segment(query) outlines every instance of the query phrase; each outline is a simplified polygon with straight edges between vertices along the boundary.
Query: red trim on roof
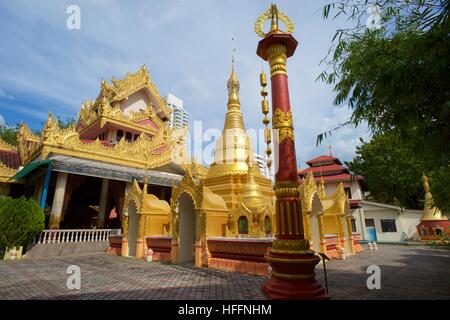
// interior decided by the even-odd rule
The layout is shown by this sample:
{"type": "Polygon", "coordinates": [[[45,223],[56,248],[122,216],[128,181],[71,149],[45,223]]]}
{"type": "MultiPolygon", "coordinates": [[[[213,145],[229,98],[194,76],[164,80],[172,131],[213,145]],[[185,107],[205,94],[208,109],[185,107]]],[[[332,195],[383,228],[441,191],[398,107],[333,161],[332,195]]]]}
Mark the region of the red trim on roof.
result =
{"type": "Polygon", "coordinates": [[[361,206],[361,200],[355,200],[349,199],[349,204],[351,209],[353,209],[360,208],[361,206]]]}
{"type": "Polygon", "coordinates": [[[321,155],[306,162],[307,164],[311,166],[314,164],[324,163],[331,162],[342,165],[342,164],[338,158],[331,156],[325,155],[321,155]]]}
{"type": "Polygon", "coordinates": [[[310,167],[306,169],[298,171],[300,176],[306,175],[306,174],[311,171],[314,173],[325,175],[332,173],[337,173],[335,172],[342,173],[348,173],[348,169],[345,166],[334,163],[335,164],[323,165],[325,166],[310,167]]]}
{"type": "MultiPolygon", "coordinates": [[[[110,147],[114,146],[114,144],[113,144],[108,141],[104,140],[100,140],[100,143],[105,146],[110,147]]],[[[96,141],[97,140],[79,140],[83,143],[92,143],[96,141]]]]}

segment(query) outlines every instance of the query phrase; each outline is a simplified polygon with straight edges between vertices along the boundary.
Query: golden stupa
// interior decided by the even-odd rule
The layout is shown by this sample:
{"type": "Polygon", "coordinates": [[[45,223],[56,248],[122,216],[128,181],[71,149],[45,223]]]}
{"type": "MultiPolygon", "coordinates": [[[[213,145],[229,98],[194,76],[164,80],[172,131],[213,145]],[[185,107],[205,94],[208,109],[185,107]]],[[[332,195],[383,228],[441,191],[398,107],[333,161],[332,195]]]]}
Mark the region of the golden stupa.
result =
{"type": "MultiPolygon", "coordinates": [[[[210,188],[213,192],[218,194],[223,197],[227,205],[228,209],[232,210],[238,207],[246,177],[249,170],[248,162],[254,163],[254,152],[251,140],[245,129],[242,112],[240,107],[239,94],[240,84],[235,69],[233,60],[231,74],[227,82],[228,96],[227,110],[222,134],[218,139],[216,143],[215,153],[213,162],[204,181],[204,185],[210,188]]],[[[272,181],[261,174],[258,168],[255,169],[258,171],[254,178],[255,183],[258,184],[265,202],[270,202],[273,196],[272,181]]]]}

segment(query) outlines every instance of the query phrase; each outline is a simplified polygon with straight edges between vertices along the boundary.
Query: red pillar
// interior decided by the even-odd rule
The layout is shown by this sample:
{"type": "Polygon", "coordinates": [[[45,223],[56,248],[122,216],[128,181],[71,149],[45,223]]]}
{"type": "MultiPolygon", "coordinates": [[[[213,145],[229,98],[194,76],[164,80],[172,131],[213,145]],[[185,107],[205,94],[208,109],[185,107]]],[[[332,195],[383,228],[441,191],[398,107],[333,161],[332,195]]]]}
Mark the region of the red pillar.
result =
{"type": "Polygon", "coordinates": [[[272,111],[272,121],[274,132],[274,141],[279,144],[278,151],[278,160],[275,164],[276,175],[275,180],[277,236],[266,257],[272,268],[271,278],[263,285],[263,291],[271,299],[328,299],[325,289],[316,281],[314,269],[321,259],[310,249],[309,241],[304,238],[303,220],[298,188],[299,183],[297,169],[292,114],[290,105],[286,64],[286,59],[294,54],[297,42],[291,34],[277,31],[268,34],[259,42],[257,53],[260,57],[269,62],[271,75],[272,111]]]}

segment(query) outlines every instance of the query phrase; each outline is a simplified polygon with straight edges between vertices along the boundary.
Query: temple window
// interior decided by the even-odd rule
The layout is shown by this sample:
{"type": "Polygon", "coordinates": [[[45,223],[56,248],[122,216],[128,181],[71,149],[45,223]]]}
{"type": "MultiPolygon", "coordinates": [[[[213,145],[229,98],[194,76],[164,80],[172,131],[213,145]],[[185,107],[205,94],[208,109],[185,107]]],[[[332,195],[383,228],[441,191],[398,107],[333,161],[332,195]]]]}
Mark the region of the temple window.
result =
{"type": "Polygon", "coordinates": [[[126,132],[125,139],[127,142],[131,142],[132,138],[132,134],[130,132],[126,132]]]}
{"type": "Polygon", "coordinates": [[[272,227],[271,220],[267,215],[264,220],[264,226],[265,234],[268,235],[272,233],[272,227]]]}
{"type": "Polygon", "coordinates": [[[357,232],[356,227],[356,221],[355,219],[351,219],[351,228],[352,232],[357,232]]]}
{"type": "Polygon", "coordinates": [[[122,130],[118,130],[116,136],[116,141],[118,142],[122,139],[123,135],[123,131],[122,130]]]}
{"type": "Polygon", "coordinates": [[[381,224],[382,232],[397,232],[395,221],[395,219],[382,219],[380,220],[381,224]]]}
{"type": "Polygon", "coordinates": [[[420,231],[422,236],[427,236],[428,234],[428,229],[426,228],[421,228],[420,231]]]}
{"type": "Polygon", "coordinates": [[[352,196],[350,187],[344,187],[344,190],[349,200],[350,198],[351,200],[352,196]]]}
{"type": "Polygon", "coordinates": [[[244,235],[248,234],[248,221],[246,217],[244,216],[240,216],[238,220],[238,230],[239,234],[244,234],[244,235]]]}
{"type": "Polygon", "coordinates": [[[441,228],[435,228],[434,231],[435,235],[438,236],[442,236],[443,232],[441,228]]]}

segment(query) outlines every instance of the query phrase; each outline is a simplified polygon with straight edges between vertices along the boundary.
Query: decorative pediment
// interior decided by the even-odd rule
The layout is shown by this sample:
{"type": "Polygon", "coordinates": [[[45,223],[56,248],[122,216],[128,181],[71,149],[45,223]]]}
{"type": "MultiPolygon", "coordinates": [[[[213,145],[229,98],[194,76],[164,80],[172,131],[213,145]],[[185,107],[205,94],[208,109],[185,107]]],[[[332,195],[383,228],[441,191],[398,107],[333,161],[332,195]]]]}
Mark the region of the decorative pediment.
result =
{"type": "MultiPolygon", "coordinates": [[[[122,115],[115,111],[115,115],[121,118],[125,116],[126,120],[134,121],[138,118],[148,114],[153,110],[152,115],[161,112],[167,118],[171,112],[171,108],[167,104],[166,100],[162,98],[158,90],[151,80],[145,64],[136,73],[129,73],[122,79],[112,78],[111,84],[107,83],[104,79],[101,83],[100,93],[93,103],[89,99],[83,104],[79,114],[79,121],[82,126],[86,126],[100,116],[108,113],[108,108],[119,108],[119,102],[125,99],[142,89],[146,90],[151,98],[151,100],[143,114],[130,117],[122,115]]],[[[162,122],[160,116],[153,116],[155,122],[157,117],[162,122]]]]}
{"type": "MultiPolygon", "coordinates": [[[[127,166],[146,169],[156,168],[183,158],[185,151],[184,140],[180,139],[180,134],[177,129],[165,128],[152,137],[145,134],[141,134],[138,139],[133,142],[128,142],[123,138],[119,143],[112,145],[104,143],[98,140],[92,141],[81,141],[79,134],[73,126],[66,128],[60,128],[57,121],[50,113],[48,120],[44,127],[41,138],[32,137],[38,140],[33,148],[28,148],[26,143],[19,144],[19,152],[22,147],[22,153],[25,157],[27,163],[37,156],[44,158],[51,153],[95,160],[127,166]]],[[[26,127],[21,131],[25,132],[21,141],[26,141],[27,133],[26,127]]]]}
{"type": "Polygon", "coordinates": [[[19,155],[21,163],[23,164],[28,161],[33,160],[28,158],[32,155],[38,148],[40,144],[42,139],[38,136],[31,132],[29,128],[26,124],[22,123],[19,130],[17,137],[19,155]]]}
{"type": "Polygon", "coordinates": [[[325,210],[324,214],[329,215],[344,215],[350,213],[350,208],[347,194],[345,192],[344,187],[342,181],[338,186],[336,190],[332,195],[325,197],[322,201],[324,204],[325,210]]]}

